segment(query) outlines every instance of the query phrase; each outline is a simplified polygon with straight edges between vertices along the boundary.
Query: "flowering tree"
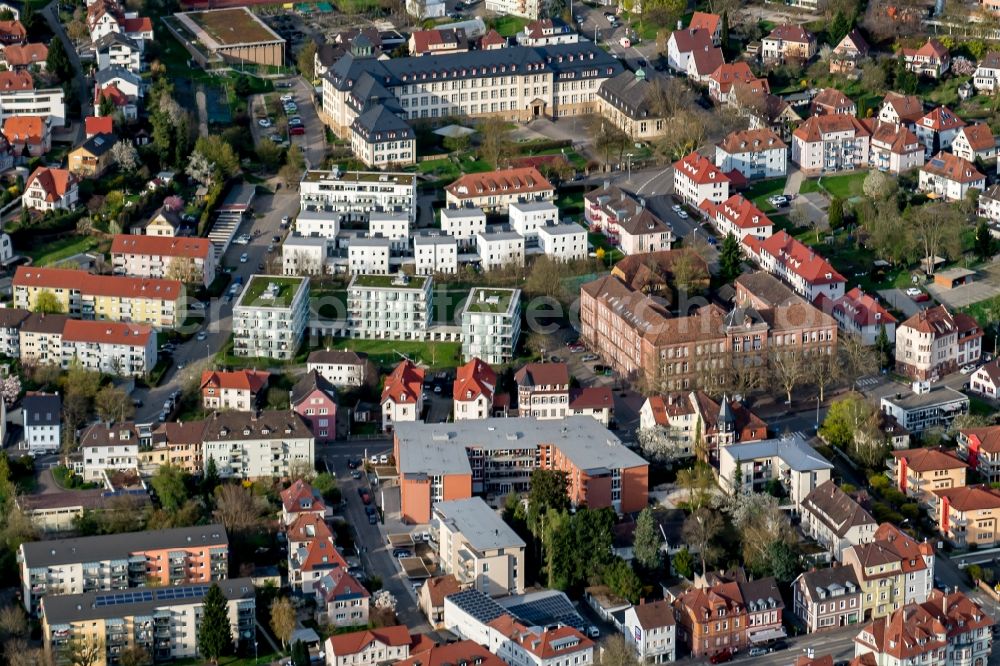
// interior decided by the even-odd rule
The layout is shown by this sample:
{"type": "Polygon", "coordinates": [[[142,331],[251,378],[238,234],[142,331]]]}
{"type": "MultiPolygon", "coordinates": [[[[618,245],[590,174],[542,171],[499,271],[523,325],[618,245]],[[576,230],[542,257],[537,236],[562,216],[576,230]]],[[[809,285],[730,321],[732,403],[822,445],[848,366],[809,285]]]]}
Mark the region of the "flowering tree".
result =
{"type": "Polygon", "coordinates": [[[383,589],[378,591],[374,596],[374,607],[379,610],[386,610],[395,612],[397,603],[396,598],[387,590],[383,589]]]}
{"type": "Polygon", "coordinates": [[[20,378],[16,375],[9,375],[4,379],[0,388],[4,402],[8,405],[12,404],[19,398],[22,388],[20,378]]]}

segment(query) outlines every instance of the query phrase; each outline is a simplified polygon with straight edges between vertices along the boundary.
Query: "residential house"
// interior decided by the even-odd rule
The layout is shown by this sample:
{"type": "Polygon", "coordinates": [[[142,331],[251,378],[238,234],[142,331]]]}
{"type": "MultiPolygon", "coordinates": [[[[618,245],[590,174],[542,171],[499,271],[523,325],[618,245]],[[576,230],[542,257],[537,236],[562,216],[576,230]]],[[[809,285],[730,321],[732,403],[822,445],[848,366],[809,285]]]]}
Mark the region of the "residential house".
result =
{"type": "Polygon", "coordinates": [[[930,159],[921,169],[919,173],[919,189],[949,201],[963,201],[970,190],[975,189],[981,191],[985,189],[986,179],[971,162],[950,153],[940,152],[930,159]]]}
{"type": "Polygon", "coordinates": [[[497,380],[496,374],[489,365],[475,356],[467,363],[461,366],[457,370],[453,388],[454,420],[481,419],[492,416],[497,380]]]}
{"type": "Polygon", "coordinates": [[[879,121],[905,126],[913,132],[916,128],[916,124],[924,115],[923,103],[921,97],[914,95],[906,95],[889,91],[885,96],[877,117],[879,121]]]}
{"type": "Polygon", "coordinates": [[[270,375],[267,371],[247,370],[225,371],[207,371],[202,372],[200,387],[203,408],[210,410],[232,410],[246,412],[254,410],[261,400],[267,387],[270,375]]]}
{"type": "Polygon", "coordinates": [[[721,41],[722,17],[718,14],[695,11],[692,16],[688,26],[688,30],[705,30],[710,36],[713,45],[717,46],[721,46],[721,41]]]}
{"type": "Polygon", "coordinates": [[[933,589],[935,558],[933,547],[929,542],[918,542],[893,524],[883,523],[876,531],[875,538],[871,543],[853,546],[844,551],[844,566],[852,567],[862,590],[862,620],[884,618],[908,603],[921,603],[927,600],[933,589]]]}
{"type": "Polygon", "coordinates": [[[970,162],[974,162],[978,159],[985,161],[995,160],[997,156],[997,149],[996,140],[989,126],[984,123],[963,126],[954,138],[951,148],[952,153],[970,162]]]}
{"type": "Polygon", "coordinates": [[[705,47],[703,48],[697,48],[691,52],[687,65],[686,75],[688,79],[696,83],[702,84],[707,86],[711,76],[721,66],[725,63],[723,53],[720,47],[705,47]]]}
{"type": "Polygon", "coordinates": [[[933,506],[937,501],[934,491],[962,487],[966,485],[966,477],[969,466],[967,462],[959,458],[955,451],[942,448],[919,448],[891,452],[892,457],[888,461],[888,469],[887,474],[899,490],[908,496],[916,498],[925,504],[933,506]]]}
{"type": "Polygon", "coordinates": [[[869,166],[897,175],[922,166],[925,161],[925,150],[915,133],[904,124],[899,124],[877,120],[865,122],[871,133],[869,166]]]}
{"type": "Polygon", "coordinates": [[[782,230],[761,241],[748,234],[742,239],[745,250],[750,257],[756,260],[762,269],[785,282],[798,294],[810,302],[814,302],[822,294],[827,298],[835,301],[843,295],[846,279],[824,258],[782,230]]]}
{"type": "Polygon", "coordinates": [[[322,617],[325,623],[337,627],[363,627],[369,625],[370,600],[371,596],[367,589],[352,576],[345,567],[339,566],[332,569],[312,585],[317,604],[317,615],[322,617]]]}
{"type": "Polygon", "coordinates": [[[392,430],[397,422],[411,422],[420,420],[423,409],[423,401],[422,392],[424,376],[424,370],[418,367],[408,360],[404,360],[399,363],[393,371],[385,380],[384,386],[381,397],[382,419],[382,427],[384,431],[392,430]]]}
{"type": "Polygon", "coordinates": [[[382,105],[375,105],[356,117],[351,126],[351,146],[354,153],[367,167],[392,169],[413,165],[416,161],[416,134],[412,127],[396,113],[382,105]]]}
{"type": "Polygon", "coordinates": [[[138,455],[140,444],[139,434],[134,423],[128,422],[117,424],[97,423],[84,429],[80,436],[79,445],[82,456],[82,476],[84,481],[101,483],[106,476],[119,472],[138,471],[139,467],[138,455]]]}
{"type": "Polygon", "coordinates": [[[514,380],[517,387],[517,408],[520,416],[542,419],[558,419],[567,417],[569,405],[569,392],[570,379],[567,364],[552,362],[527,363],[515,373],[514,380]]]}
{"type": "Polygon", "coordinates": [[[730,180],[712,161],[696,152],[693,152],[673,164],[674,172],[674,192],[684,203],[693,208],[698,208],[703,201],[707,200],[715,204],[720,204],[729,198],[729,190],[730,180]]]}
{"type": "Polygon", "coordinates": [[[773,222],[749,200],[739,194],[734,194],[717,206],[706,200],[700,206],[708,221],[713,225],[720,236],[725,237],[731,233],[738,241],[749,235],[761,241],[771,236],[773,229],[773,222]]]}
{"type": "Polygon", "coordinates": [[[462,587],[455,576],[451,574],[445,574],[426,579],[420,587],[417,593],[417,603],[429,623],[434,629],[443,628],[444,618],[444,601],[446,597],[461,591],[462,587]]]}
{"type": "Polygon", "coordinates": [[[925,146],[925,157],[929,158],[933,155],[950,148],[960,130],[965,127],[966,123],[949,109],[943,106],[938,106],[927,113],[918,120],[915,127],[915,132],[917,136],[925,146]]]}
{"type": "Polygon", "coordinates": [[[123,33],[114,32],[103,35],[94,45],[94,49],[98,71],[113,68],[121,68],[138,75],[142,69],[142,49],[138,43],[123,33]]]}
{"type": "Polygon", "coordinates": [[[511,231],[489,231],[476,236],[476,246],[478,254],[481,259],[480,265],[483,270],[492,270],[512,267],[519,268],[525,265],[525,239],[521,234],[511,231]]]}
{"type": "Polygon", "coordinates": [[[633,73],[627,70],[603,82],[598,91],[598,102],[600,114],[615,127],[621,129],[634,141],[649,140],[662,133],[666,120],[655,106],[656,83],[649,80],[644,69],[633,73]]]}
{"type": "Polygon", "coordinates": [[[157,362],[157,335],[155,329],[145,324],[103,321],[75,320],[71,319],[66,322],[62,335],[62,366],[64,370],[75,365],[90,370],[124,377],[128,376],[145,377],[152,371],[157,362]]]}
{"type": "Polygon", "coordinates": [[[995,359],[980,366],[974,371],[970,377],[969,386],[968,390],[973,393],[992,399],[997,399],[1000,395],[1000,359],[995,359]]]}
{"type": "Polygon", "coordinates": [[[307,423],[297,414],[288,410],[263,410],[258,412],[215,412],[207,421],[204,432],[202,458],[206,465],[213,460],[221,478],[233,478],[251,481],[264,478],[287,477],[295,469],[312,469],[315,463],[315,440],[307,423]]]}
{"type": "Polygon", "coordinates": [[[722,142],[716,145],[715,164],[723,173],[738,172],[747,180],[784,177],[787,171],[788,147],[774,131],[768,129],[743,130],[730,133],[722,142]]]}
{"type": "Polygon", "coordinates": [[[15,359],[20,358],[20,342],[22,325],[32,313],[26,309],[14,307],[2,307],[0,311],[0,355],[15,359]]]}
{"type": "Polygon", "coordinates": [[[964,313],[952,313],[943,305],[922,310],[897,326],[895,355],[897,372],[913,379],[922,381],[952,373],[964,365],[977,363],[981,356],[983,331],[976,320],[964,313]]]}
{"type": "Polygon", "coordinates": [[[901,51],[906,68],[910,71],[922,76],[939,79],[950,69],[951,59],[948,50],[937,39],[929,38],[925,44],[917,49],[908,48],[904,47],[901,51]]]}
{"type": "Polygon", "coordinates": [[[26,44],[11,44],[4,47],[2,53],[2,57],[10,70],[17,71],[23,70],[36,71],[46,71],[48,52],[47,45],[40,43],[28,43],[26,44]]]}
{"type": "Polygon", "coordinates": [[[834,88],[824,88],[818,92],[811,102],[810,107],[811,115],[835,115],[835,114],[857,116],[857,107],[855,103],[841,91],[834,88]]]}
{"type": "Polygon", "coordinates": [[[938,531],[957,548],[993,548],[1000,543],[1000,491],[988,485],[982,484],[933,491],[937,498],[933,517],[937,520],[938,531]]]}
{"type": "Polygon", "coordinates": [[[154,228],[160,219],[174,212],[161,210],[146,228],[147,234],[118,234],[113,237],[111,249],[113,269],[116,274],[162,279],[169,278],[192,284],[198,284],[207,288],[216,278],[218,270],[215,245],[208,238],[180,237],[169,235],[158,235],[159,228],[154,228]]]}
{"type": "Polygon", "coordinates": [[[442,232],[455,238],[460,246],[466,247],[475,244],[475,240],[478,234],[486,232],[486,215],[482,208],[472,207],[459,207],[449,206],[441,209],[440,214],[440,223],[442,232]]]}
{"type": "Polygon", "coordinates": [[[647,603],[642,599],[639,605],[631,605],[625,610],[622,632],[642,664],[661,664],[674,662],[676,658],[676,622],[674,616],[674,610],[668,601],[662,600],[647,603]]]}
{"type": "Polygon", "coordinates": [[[310,427],[317,443],[326,443],[334,441],[337,435],[337,392],[334,385],[313,369],[305,375],[292,387],[289,396],[291,409],[300,415],[310,427]]]}
{"type": "Polygon", "coordinates": [[[992,222],[1000,222],[1000,185],[991,185],[982,191],[978,198],[978,205],[976,213],[981,217],[985,217],[992,222]]]}
{"type": "Polygon", "coordinates": [[[873,540],[878,524],[868,511],[863,508],[858,502],[830,480],[818,486],[802,500],[802,531],[825,547],[836,561],[843,561],[843,551],[852,546],[869,543],[873,540]]]}
{"type": "Polygon", "coordinates": [[[289,586],[295,590],[307,593],[314,592],[314,587],[326,574],[339,568],[347,569],[347,564],[335,547],[333,533],[324,518],[322,511],[314,511],[315,505],[310,502],[316,501],[307,494],[306,498],[310,503],[292,519],[292,522],[284,526],[288,550],[287,564],[289,586]]]}
{"type": "Polygon", "coordinates": [[[3,121],[2,134],[9,144],[16,157],[38,157],[47,153],[51,150],[51,129],[46,119],[39,116],[10,116],[3,121]]]}
{"type": "Polygon", "coordinates": [[[995,92],[1000,85],[1000,52],[992,51],[983,56],[983,58],[977,63],[977,67],[973,75],[973,84],[977,92],[988,94],[995,92]]]}
{"type": "Polygon", "coordinates": [[[408,46],[410,56],[437,55],[448,53],[459,53],[469,51],[468,40],[464,28],[440,28],[442,29],[415,30],[411,33],[408,46]]]}
{"type": "MultiPolygon", "coordinates": [[[[932,428],[947,428],[956,417],[969,411],[969,398],[961,392],[946,386],[928,388],[927,381],[916,381],[914,385],[914,391],[910,393],[900,393],[881,397],[880,410],[885,414],[892,417],[896,423],[906,432],[917,434],[932,428]]],[[[897,348],[899,343],[897,333],[897,348]]]]}
{"type": "Polygon", "coordinates": [[[395,666],[444,666],[448,664],[473,664],[477,666],[506,666],[506,662],[488,651],[485,647],[472,641],[462,640],[440,645],[436,644],[430,647],[418,647],[411,649],[411,656],[407,659],[397,662],[395,666]]]}
{"type": "Polygon", "coordinates": [[[640,255],[669,249],[674,239],[671,226],[646,207],[644,199],[607,182],[605,185],[589,192],[584,195],[584,218],[590,226],[590,231],[603,233],[612,244],[617,244],[627,255],[640,255]]]}
{"type": "Polygon", "coordinates": [[[693,53],[715,51],[712,41],[712,34],[705,29],[689,28],[682,30],[677,30],[671,33],[667,41],[667,60],[669,68],[679,73],[687,73],[693,53]]]}
{"type": "Polygon", "coordinates": [[[761,90],[769,93],[769,85],[766,78],[759,78],[752,72],[747,63],[743,62],[724,63],[717,67],[709,77],[707,84],[710,98],[721,104],[728,103],[737,84],[751,85],[755,84],[761,90]]]}
{"type": "Polygon", "coordinates": [[[855,170],[866,167],[869,161],[870,134],[866,127],[853,115],[834,114],[808,117],[792,134],[791,151],[791,160],[798,165],[807,176],[815,176],[827,173],[855,170]]]}
{"type": "Polygon", "coordinates": [[[59,394],[28,393],[22,400],[22,404],[24,435],[24,441],[28,454],[34,457],[41,454],[57,452],[61,446],[62,403],[59,394]]]}
{"type": "Polygon", "coordinates": [[[514,37],[519,44],[526,46],[544,46],[555,44],[575,43],[579,41],[579,36],[575,30],[561,20],[548,18],[533,21],[527,24],[522,31],[514,37]]]}
{"type": "Polygon", "coordinates": [[[801,26],[785,24],[777,26],[762,40],[760,53],[763,61],[767,63],[782,63],[792,60],[804,62],[815,56],[817,49],[817,41],[815,35],[801,26]]]}
{"type": "Polygon", "coordinates": [[[831,568],[808,571],[800,574],[793,583],[793,605],[795,614],[802,622],[809,633],[846,627],[862,622],[862,588],[852,567],[848,566],[835,566],[831,568]]]}
{"type": "Polygon", "coordinates": [[[864,345],[874,345],[883,330],[890,345],[895,342],[897,321],[880,302],[877,296],[866,294],[859,287],[855,287],[840,298],[831,303],[829,311],[837,321],[841,329],[858,336],[864,345]]]}
{"type": "Polygon", "coordinates": [[[830,74],[852,74],[860,69],[860,64],[869,55],[870,47],[857,28],[850,31],[833,49],[830,59],[830,74]]]}
{"type": "Polygon", "coordinates": [[[421,644],[429,639],[418,635],[411,635],[405,624],[396,626],[367,629],[332,636],[325,641],[324,646],[327,666],[374,666],[385,663],[396,663],[408,658],[412,647],[416,644],[421,644]]]}
{"type": "Polygon", "coordinates": [[[76,207],[78,200],[78,184],[76,178],[69,170],[39,166],[34,170],[26,181],[24,193],[22,197],[22,204],[25,208],[42,211],[59,210],[71,210],[76,207]]]}
{"type": "Polygon", "coordinates": [[[552,200],[554,196],[554,186],[534,167],[503,169],[489,172],[464,175],[445,188],[446,204],[458,207],[470,206],[497,211],[504,211],[511,203],[535,200],[552,200]]]}
{"type": "Polygon", "coordinates": [[[82,144],[71,151],[68,156],[69,171],[80,178],[94,178],[102,176],[114,163],[113,149],[119,138],[113,134],[99,134],[85,140],[82,144]]]}

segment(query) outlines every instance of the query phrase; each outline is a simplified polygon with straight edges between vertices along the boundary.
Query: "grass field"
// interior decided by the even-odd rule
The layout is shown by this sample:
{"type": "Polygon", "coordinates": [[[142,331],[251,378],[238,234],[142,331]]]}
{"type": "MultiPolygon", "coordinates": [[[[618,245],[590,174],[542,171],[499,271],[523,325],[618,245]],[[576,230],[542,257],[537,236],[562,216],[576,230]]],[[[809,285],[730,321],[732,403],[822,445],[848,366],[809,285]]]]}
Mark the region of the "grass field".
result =
{"type": "Polygon", "coordinates": [[[808,193],[820,192],[822,189],[817,179],[807,179],[802,182],[799,192],[803,194],[808,193]]]}
{"type": "Polygon", "coordinates": [[[830,194],[845,200],[854,197],[858,197],[863,195],[863,184],[864,180],[867,175],[867,171],[840,175],[822,177],[819,182],[820,187],[825,190],[830,194]]]}
{"type": "Polygon", "coordinates": [[[414,341],[339,339],[335,338],[331,343],[331,348],[350,350],[367,354],[372,361],[382,366],[393,366],[399,362],[403,355],[418,363],[425,365],[433,371],[455,367],[461,364],[461,342],[424,342],[414,341]]]}
{"type": "Polygon", "coordinates": [[[516,33],[521,32],[529,20],[525,18],[513,16],[501,16],[487,22],[488,27],[493,27],[501,36],[508,37],[513,37],[516,33]]]}
{"type": "Polygon", "coordinates": [[[99,246],[99,240],[89,235],[83,237],[74,235],[45,245],[37,249],[25,252],[26,255],[32,258],[34,265],[39,266],[47,266],[58,263],[75,255],[93,250],[99,246]]]}
{"type": "Polygon", "coordinates": [[[750,200],[763,212],[768,213],[776,210],[774,206],[766,200],[771,196],[783,194],[785,183],[785,179],[771,179],[754,183],[743,195],[750,200]]]}

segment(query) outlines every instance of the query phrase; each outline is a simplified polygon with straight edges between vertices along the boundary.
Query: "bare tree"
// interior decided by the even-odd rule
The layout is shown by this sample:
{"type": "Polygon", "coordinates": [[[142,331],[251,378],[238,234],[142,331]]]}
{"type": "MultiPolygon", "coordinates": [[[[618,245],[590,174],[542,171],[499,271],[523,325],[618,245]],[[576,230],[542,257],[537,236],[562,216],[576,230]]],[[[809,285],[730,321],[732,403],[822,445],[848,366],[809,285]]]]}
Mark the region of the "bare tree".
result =
{"type": "Polygon", "coordinates": [[[682,530],[682,536],[685,542],[697,551],[701,563],[702,575],[705,576],[709,563],[714,563],[722,551],[714,542],[723,529],[723,520],[719,512],[703,507],[695,511],[685,520],[682,530]]]}
{"type": "Polygon", "coordinates": [[[270,606],[270,627],[277,638],[281,641],[283,648],[287,648],[295,629],[297,621],[295,610],[290,600],[286,597],[277,597],[272,602],[270,606]]]}
{"type": "Polygon", "coordinates": [[[820,352],[811,356],[808,361],[808,365],[810,370],[810,378],[812,382],[817,388],[819,392],[819,400],[822,402],[825,398],[825,391],[827,387],[837,382],[842,376],[843,369],[839,358],[834,354],[828,354],[820,352]]]}
{"type": "Polygon", "coordinates": [[[599,657],[596,662],[597,666],[639,666],[640,664],[635,652],[632,648],[626,641],[623,635],[619,633],[616,633],[601,644],[599,657]]]}
{"type": "Polygon", "coordinates": [[[74,638],[67,642],[64,646],[61,656],[62,660],[72,666],[95,666],[102,658],[104,651],[104,644],[102,640],[81,639],[74,638]]]}
{"type": "Polygon", "coordinates": [[[4,663],[8,666],[37,666],[48,663],[43,649],[30,646],[25,639],[21,638],[7,640],[4,646],[4,663]]]}
{"type": "Polygon", "coordinates": [[[843,374],[853,382],[859,378],[873,372],[878,366],[876,355],[872,347],[865,345],[861,337],[851,333],[841,332],[838,338],[838,355],[843,374]]]}
{"type": "Polygon", "coordinates": [[[171,259],[168,265],[165,273],[167,278],[180,281],[184,283],[199,283],[203,281],[203,271],[192,258],[179,256],[171,259]]]}
{"type": "Polygon", "coordinates": [[[951,204],[942,202],[936,202],[918,208],[910,217],[910,228],[914,238],[921,249],[926,273],[934,274],[936,258],[942,255],[946,258],[955,258],[961,254],[962,246],[961,235],[964,224],[960,211],[951,204]]]}
{"type": "Polygon", "coordinates": [[[265,516],[269,511],[266,499],[256,496],[250,489],[237,484],[226,483],[219,486],[215,489],[216,501],[215,518],[225,526],[228,531],[241,535],[247,535],[261,527],[265,516]]]}
{"type": "Polygon", "coordinates": [[[510,130],[507,121],[499,117],[491,116],[482,121],[478,127],[480,137],[479,152],[481,158],[496,168],[500,168],[502,163],[507,160],[511,152],[510,130]]]}
{"type": "Polygon", "coordinates": [[[808,377],[808,364],[801,351],[794,349],[775,349],[770,350],[768,365],[771,377],[776,388],[780,388],[786,394],[786,404],[791,404],[792,398],[792,392],[808,377]]]}
{"type": "Polygon", "coordinates": [[[13,637],[22,637],[26,635],[28,627],[27,622],[27,618],[21,607],[15,604],[0,607],[0,631],[5,639],[13,637]]]}

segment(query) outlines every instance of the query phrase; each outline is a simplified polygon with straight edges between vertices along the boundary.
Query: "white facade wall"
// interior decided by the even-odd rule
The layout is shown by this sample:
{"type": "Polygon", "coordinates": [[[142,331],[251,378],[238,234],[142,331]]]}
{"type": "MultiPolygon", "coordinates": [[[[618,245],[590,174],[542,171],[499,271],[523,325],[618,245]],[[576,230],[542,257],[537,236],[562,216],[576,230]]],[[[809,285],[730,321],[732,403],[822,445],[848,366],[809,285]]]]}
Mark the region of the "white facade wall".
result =
{"type": "Polygon", "coordinates": [[[747,179],[785,177],[787,172],[787,164],[788,152],[787,147],[774,148],[758,151],[750,151],[735,153],[729,153],[716,145],[715,165],[725,173],[735,170],[742,174],[747,179]]]}
{"type": "Polygon", "coordinates": [[[580,225],[573,223],[567,223],[540,227],[537,231],[539,244],[544,254],[553,258],[564,261],[583,259],[587,257],[588,251],[587,231],[580,225]]]}
{"type": "Polygon", "coordinates": [[[386,238],[371,238],[367,239],[356,239],[351,242],[348,248],[348,270],[352,275],[365,274],[374,274],[387,275],[390,271],[389,259],[391,252],[391,241],[386,238]]]}
{"type": "Polygon", "coordinates": [[[502,232],[498,233],[481,233],[476,235],[476,242],[481,261],[482,270],[490,270],[510,265],[514,265],[523,267],[525,262],[525,242],[523,237],[515,233],[502,232]]]}
{"type": "Polygon", "coordinates": [[[312,468],[314,464],[315,448],[315,440],[311,437],[282,437],[282,433],[275,433],[275,437],[264,439],[250,439],[239,441],[212,441],[208,437],[202,446],[203,459],[206,463],[210,458],[214,458],[220,478],[235,478],[250,479],[280,477],[286,476],[297,467],[312,468]]]}
{"type": "Polygon", "coordinates": [[[83,479],[88,482],[100,482],[104,472],[112,473],[118,471],[138,469],[139,465],[138,453],[140,444],[136,441],[126,444],[121,443],[107,446],[84,446],[81,450],[83,461],[83,479]]]}
{"type": "Polygon", "coordinates": [[[539,228],[548,224],[558,223],[559,210],[553,202],[532,202],[512,203],[509,207],[509,220],[512,228],[527,240],[537,238],[539,228]]]}
{"type": "Polygon", "coordinates": [[[417,236],[413,240],[415,267],[415,274],[420,275],[429,275],[435,273],[456,274],[458,269],[458,250],[457,239],[450,237],[435,237],[417,236]]]}
{"type": "Polygon", "coordinates": [[[481,208],[443,208],[441,212],[440,222],[442,232],[456,238],[462,244],[470,245],[474,243],[477,234],[486,232],[486,214],[481,208]]]}

